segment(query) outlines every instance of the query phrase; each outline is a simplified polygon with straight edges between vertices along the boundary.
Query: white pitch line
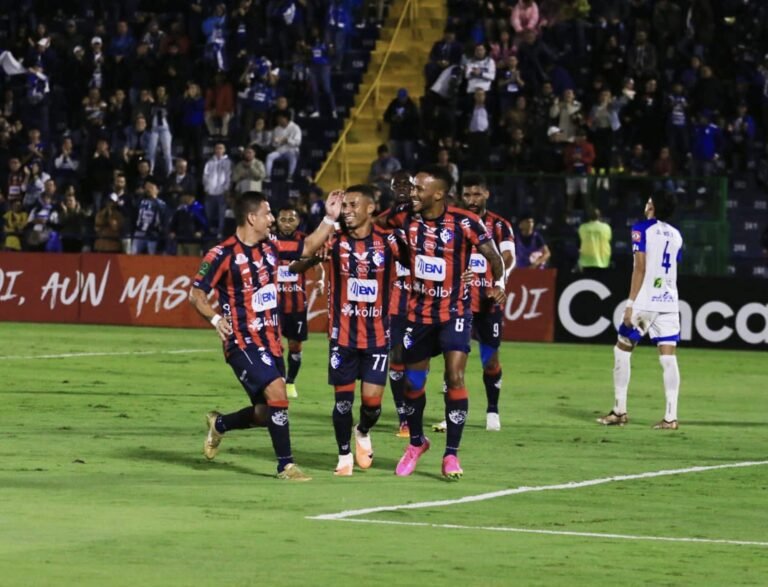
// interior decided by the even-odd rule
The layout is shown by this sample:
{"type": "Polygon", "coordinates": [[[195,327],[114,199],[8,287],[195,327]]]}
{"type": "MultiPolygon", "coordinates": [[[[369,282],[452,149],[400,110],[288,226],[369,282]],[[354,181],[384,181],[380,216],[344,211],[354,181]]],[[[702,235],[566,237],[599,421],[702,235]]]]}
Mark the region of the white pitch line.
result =
{"type": "Polygon", "coordinates": [[[450,524],[438,524],[418,522],[393,521],[353,518],[338,520],[346,522],[425,527],[445,529],[470,530],[477,530],[516,533],[581,537],[605,539],[618,539],[627,540],[716,544],[728,545],[768,547],[768,542],[719,539],[714,539],[679,537],[648,536],[606,533],[568,531],[488,526],[474,526],[450,524]]]}
{"type": "Polygon", "coordinates": [[[768,461],[750,461],[709,466],[697,466],[687,468],[608,477],[582,481],[542,486],[527,486],[476,495],[467,496],[457,499],[413,503],[400,505],[375,507],[307,517],[308,519],[323,520],[344,520],[348,518],[374,513],[448,506],[460,504],[484,501],[501,497],[525,493],[555,490],[566,490],[624,481],[652,478],[734,468],[738,468],[768,465],[768,461]]]}
{"type": "Polygon", "coordinates": [[[162,354],[186,354],[212,352],[217,349],[180,349],[176,350],[135,351],[105,352],[88,352],[59,354],[39,355],[14,355],[0,356],[0,360],[24,360],[47,359],[60,359],[65,358],[88,357],[119,356],[138,356],[162,354]]]}

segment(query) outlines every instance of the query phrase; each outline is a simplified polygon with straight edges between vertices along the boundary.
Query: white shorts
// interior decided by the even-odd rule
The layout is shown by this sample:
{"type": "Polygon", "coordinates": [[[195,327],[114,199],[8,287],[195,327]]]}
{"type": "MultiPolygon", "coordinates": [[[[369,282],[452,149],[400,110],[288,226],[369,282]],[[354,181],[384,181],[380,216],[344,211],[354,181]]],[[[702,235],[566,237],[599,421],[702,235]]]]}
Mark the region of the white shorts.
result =
{"type": "Polygon", "coordinates": [[[680,320],[679,313],[668,312],[664,313],[633,309],[631,320],[633,328],[628,330],[622,323],[619,329],[619,339],[629,345],[637,342],[648,333],[652,342],[658,345],[668,345],[675,346],[680,339],[680,320]]]}

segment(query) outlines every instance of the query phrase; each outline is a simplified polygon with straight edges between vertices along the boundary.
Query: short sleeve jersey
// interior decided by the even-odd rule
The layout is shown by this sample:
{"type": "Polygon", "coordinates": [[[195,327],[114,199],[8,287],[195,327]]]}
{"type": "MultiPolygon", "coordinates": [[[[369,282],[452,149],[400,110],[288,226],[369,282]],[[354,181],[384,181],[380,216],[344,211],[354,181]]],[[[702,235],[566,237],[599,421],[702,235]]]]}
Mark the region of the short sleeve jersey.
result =
{"type": "MultiPolygon", "coordinates": [[[[400,316],[404,317],[407,315],[408,299],[410,288],[410,269],[396,260],[395,262],[396,278],[393,282],[391,291],[389,312],[390,316],[400,316]]],[[[387,209],[379,216],[386,218],[391,214],[392,209],[387,209]]]]}
{"type": "Polygon", "coordinates": [[[677,313],[679,309],[679,300],[677,286],[677,269],[682,257],[683,240],[679,231],[667,223],[652,219],[637,223],[632,228],[631,236],[633,253],[645,253],[646,257],[644,279],[634,303],[635,309],[662,313],[666,312],[677,313]]]}
{"type": "Polygon", "coordinates": [[[227,356],[236,350],[252,345],[265,349],[277,356],[282,355],[277,286],[277,271],[279,260],[277,247],[269,240],[265,240],[251,247],[246,245],[234,235],[208,251],[194,279],[193,286],[207,293],[215,289],[218,296],[218,302],[226,319],[231,319],[233,333],[223,345],[227,356]]]}
{"type": "Polygon", "coordinates": [[[292,273],[288,268],[291,263],[300,259],[303,251],[305,235],[297,230],[293,235],[286,237],[280,234],[272,235],[270,239],[278,249],[279,255],[279,261],[277,278],[278,282],[278,295],[280,311],[284,314],[296,313],[305,311],[307,307],[306,286],[306,278],[304,273],[292,273]]]}
{"type": "Polygon", "coordinates": [[[411,286],[408,305],[408,320],[417,323],[432,324],[441,323],[457,317],[467,317],[471,312],[469,289],[462,281],[462,275],[469,265],[472,250],[493,238],[478,216],[466,210],[448,206],[442,216],[431,220],[422,219],[421,215],[402,211],[390,216],[389,223],[402,229],[410,250],[411,286]]]}
{"type": "MultiPolygon", "coordinates": [[[[471,307],[473,313],[489,310],[489,305],[497,306],[490,297],[489,293],[494,283],[491,267],[486,258],[473,247],[470,262],[470,268],[474,274],[471,286],[471,307]]],[[[509,222],[493,212],[487,211],[481,219],[500,251],[510,250],[514,252],[515,240],[512,228],[509,222]]]]}
{"type": "Polygon", "coordinates": [[[344,347],[370,350],[388,348],[389,310],[391,285],[394,278],[394,260],[400,254],[396,236],[375,226],[369,236],[358,240],[341,231],[334,233],[329,245],[330,258],[329,337],[334,343],[344,347]]]}

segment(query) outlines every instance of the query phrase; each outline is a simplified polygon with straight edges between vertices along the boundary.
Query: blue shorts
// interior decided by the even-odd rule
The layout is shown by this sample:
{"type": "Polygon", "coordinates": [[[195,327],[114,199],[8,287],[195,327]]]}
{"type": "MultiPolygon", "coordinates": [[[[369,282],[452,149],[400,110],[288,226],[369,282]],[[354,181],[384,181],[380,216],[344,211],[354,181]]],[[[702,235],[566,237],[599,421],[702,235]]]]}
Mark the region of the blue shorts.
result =
{"type": "Polygon", "coordinates": [[[284,314],[280,314],[281,328],[282,335],[289,340],[305,342],[308,338],[307,310],[306,311],[284,314]]]}
{"type": "Polygon", "coordinates": [[[241,349],[234,350],[227,359],[228,362],[253,404],[266,404],[264,393],[265,388],[276,379],[285,377],[285,368],[283,356],[276,357],[267,350],[252,346],[248,346],[245,350],[241,349]]]}
{"type": "Polygon", "coordinates": [[[400,315],[390,315],[390,350],[402,344],[406,326],[407,324],[407,320],[406,316],[400,315]]]}
{"type": "Polygon", "coordinates": [[[497,350],[501,346],[502,334],[503,316],[501,308],[497,306],[487,312],[473,313],[472,335],[479,343],[497,350]]]}
{"type": "Polygon", "coordinates": [[[371,350],[354,349],[337,345],[331,342],[329,350],[328,383],[333,386],[349,385],[359,380],[370,384],[384,386],[387,381],[388,352],[386,348],[371,350]]]}
{"type": "Polygon", "coordinates": [[[470,352],[470,346],[472,326],[472,317],[470,316],[453,318],[446,322],[435,324],[422,324],[409,321],[406,326],[403,342],[404,347],[403,360],[406,365],[413,364],[450,351],[470,352]]]}

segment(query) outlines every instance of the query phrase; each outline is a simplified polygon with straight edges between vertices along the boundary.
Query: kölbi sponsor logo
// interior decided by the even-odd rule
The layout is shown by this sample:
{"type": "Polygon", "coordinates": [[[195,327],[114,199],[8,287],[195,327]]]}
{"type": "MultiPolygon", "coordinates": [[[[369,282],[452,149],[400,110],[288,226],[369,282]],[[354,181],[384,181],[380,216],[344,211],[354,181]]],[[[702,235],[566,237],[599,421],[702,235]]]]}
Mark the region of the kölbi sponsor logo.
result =
{"type": "Polygon", "coordinates": [[[347,298],[351,301],[372,303],[376,301],[378,296],[378,284],[376,280],[361,279],[355,278],[350,278],[347,285],[347,298]]]}
{"type": "MultiPolygon", "coordinates": [[[[735,333],[740,340],[750,345],[768,344],[768,304],[746,301],[735,308],[721,300],[711,300],[703,303],[695,310],[688,301],[680,299],[679,304],[681,331],[680,335],[682,341],[691,341],[699,338],[704,341],[715,344],[728,341],[735,333]]],[[[558,318],[564,329],[573,336],[582,339],[593,339],[603,336],[613,326],[614,330],[621,323],[626,305],[626,298],[622,295],[615,298],[620,300],[615,306],[606,308],[605,301],[613,295],[611,289],[600,281],[589,279],[580,279],[567,285],[560,295],[557,307],[558,318]],[[581,312],[580,321],[573,315],[576,307],[581,309],[594,307],[595,310],[588,319],[581,312]],[[605,310],[613,310],[607,318],[605,310]]],[[[717,288],[708,288],[708,291],[717,292],[717,288]]]]}
{"type": "Polygon", "coordinates": [[[416,259],[415,276],[418,278],[433,281],[444,281],[446,277],[446,263],[444,259],[426,256],[424,255],[417,255],[416,259]]]}

